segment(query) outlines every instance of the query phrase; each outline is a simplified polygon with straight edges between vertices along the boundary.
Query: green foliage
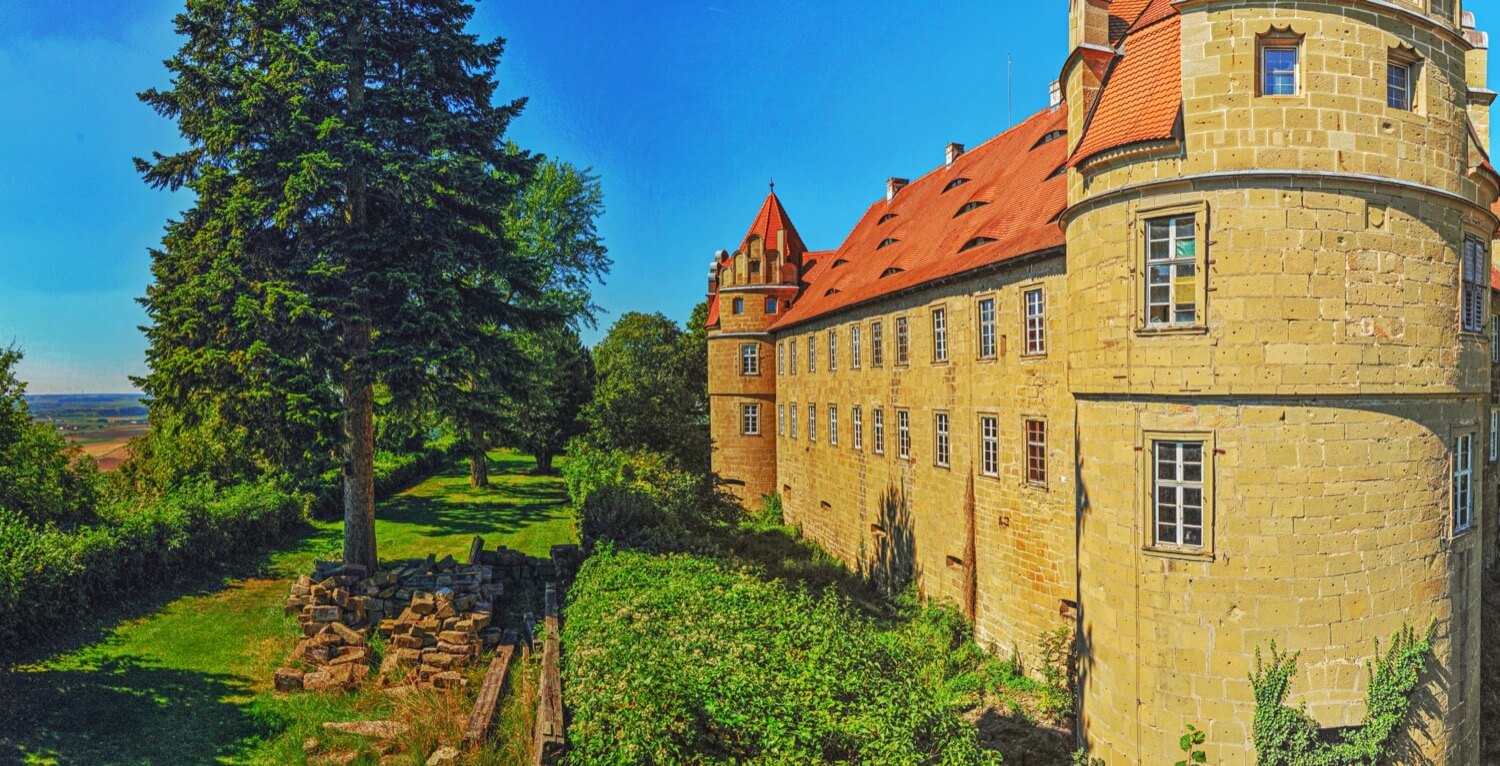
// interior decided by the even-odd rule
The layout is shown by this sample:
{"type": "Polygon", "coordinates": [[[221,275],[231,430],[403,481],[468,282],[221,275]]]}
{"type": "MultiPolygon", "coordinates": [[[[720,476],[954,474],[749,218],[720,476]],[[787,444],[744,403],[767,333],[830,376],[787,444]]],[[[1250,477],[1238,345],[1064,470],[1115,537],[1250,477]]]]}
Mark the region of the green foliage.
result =
{"type": "Polygon", "coordinates": [[[1073,752],[1072,757],[1072,766],[1106,766],[1105,761],[1102,759],[1089,757],[1087,751],[1082,748],[1073,752]]]}
{"type": "Polygon", "coordinates": [[[265,484],[245,485],[218,491],[201,481],[136,506],[117,502],[100,510],[100,523],[71,530],[33,523],[15,513],[0,508],[0,644],[37,634],[86,614],[93,606],[119,597],[122,591],[149,586],[201,571],[233,554],[261,547],[303,519],[302,500],[265,484]]]}
{"type": "Polygon", "coordinates": [[[596,448],[634,451],[649,450],[669,455],[682,469],[707,473],[710,448],[706,386],[706,337],[690,325],[687,333],[662,314],[630,313],[623,314],[593,351],[598,378],[592,399],[583,411],[588,430],[586,438],[596,448]]]}
{"type": "Polygon", "coordinates": [[[92,520],[99,497],[100,481],[93,462],[77,448],[69,445],[52,425],[33,421],[25,400],[25,384],[16,377],[14,368],[23,356],[15,347],[0,347],[0,509],[6,509],[34,523],[76,524],[92,520]]]}
{"type": "Polygon", "coordinates": [[[501,437],[508,445],[518,447],[536,457],[538,473],[551,473],[553,457],[562,452],[570,439],[583,433],[579,413],[592,396],[594,377],[592,358],[575,331],[565,328],[554,328],[546,331],[517,333],[514,339],[522,360],[519,384],[505,397],[501,408],[502,418],[501,437]]]}
{"type": "Polygon", "coordinates": [[[743,513],[738,501],[722,489],[714,475],[682,471],[666,456],[645,451],[599,450],[575,440],[563,471],[572,501],[579,512],[580,536],[587,547],[606,539],[625,546],[654,550],[665,550],[694,545],[708,530],[738,521],[743,513]]]}
{"type": "Polygon", "coordinates": [[[572,711],[570,762],[582,766],[635,763],[762,764],[869,763],[894,764],[997,764],[998,756],[979,748],[975,728],[960,715],[976,700],[981,653],[965,636],[967,629],[952,610],[928,610],[898,629],[882,629],[831,590],[818,597],[801,588],[791,589],[712,559],[682,554],[655,556],[602,544],[585,564],[571,592],[564,625],[564,682],[572,711]]]}
{"type": "Polygon", "coordinates": [[[1255,667],[1250,674],[1256,704],[1252,734],[1260,766],[1378,766],[1386,756],[1391,737],[1405,721],[1422,672],[1432,655],[1433,625],[1419,639],[1413,627],[1404,626],[1395,633],[1387,650],[1382,653],[1378,640],[1374,657],[1365,666],[1370,675],[1365,719],[1360,726],[1341,732],[1339,741],[1330,743],[1319,738],[1319,724],[1306,713],[1305,706],[1293,709],[1285,704],[1297,667],[1298,653],[1281,652],[1272,641],[1269,663],[1265,663],[1257,649],[1255,667]]]}
{"type": "Polygon", "coordinates": [[[783,502],[779,493],[766,493],[762,499],[762,505],[759,511],[754,513],[751,520],[758,524],[774,526],[782,526],[785,522],[785,516],[783,502]]]}
{"type": "Polygon", "coordinates": [[[1190,723],[1184,727],[1184,732],[1179,739],[1179,748],[1184,754],[1184,758],[1176,762],[1175,766],[1190,766],[1194,764],[1207,764],[1207,752],[1197,748],[1206,742],[1207,736],[1205,731],[1200,730],[1190,723]]]}

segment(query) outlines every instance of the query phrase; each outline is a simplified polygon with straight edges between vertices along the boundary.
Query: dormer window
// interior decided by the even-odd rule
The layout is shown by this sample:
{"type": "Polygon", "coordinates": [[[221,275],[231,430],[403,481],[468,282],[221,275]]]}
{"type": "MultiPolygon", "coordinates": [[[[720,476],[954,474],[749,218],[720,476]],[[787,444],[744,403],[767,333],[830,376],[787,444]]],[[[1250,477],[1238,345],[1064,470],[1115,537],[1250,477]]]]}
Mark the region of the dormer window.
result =
{"type": "Polygon", "coordinates": [[[835,269],[839,267],[848,263],[847,259],[837,259],[832,265],[831,263],[830,269],[835,269]]]}
{"type": "Polygon", "coordinates": [[[897,267],[891,267],[884,270],[880,276],[880,278],[884,278],[901,273],[905,270],[897,267]]]}
{"type": "Polygon", "coordinates": [[[1053,130],[1043,135],[1033,147],[1033,149],[1067,136],[1066,130],[1053,130]]]}
{"type": "Polygon", "coordinates": [[[877,250],[882,249],[895,244],[901,241],[895,238],[886,238],[877,246],[877,250]]]}
{"type": "Polygon", "coordinates": [[[988,244],[996,242],[996,238],[986,237],[975,237],[964,244],[958,251],[963,252],[988,244]]]}
{"type": "Polygon", "coordinates": [[[977,209],[985,206],[989,204],[987,201],[976,200],[967,203],[960,207],[954,216],[956,218],[977,209]]]}
{"type": "Polygon", "coordinates": [[[945,193],[964,184],[969,182],[971,179],[962,177],[954,179],[947,184],[942,191],[945,193]]]}
{"type": "Polygon", "coordinates": [[[894,213],[888,213],[881,216],[878,220],[877,225],[886,223],[898,216],[894,213]]]}

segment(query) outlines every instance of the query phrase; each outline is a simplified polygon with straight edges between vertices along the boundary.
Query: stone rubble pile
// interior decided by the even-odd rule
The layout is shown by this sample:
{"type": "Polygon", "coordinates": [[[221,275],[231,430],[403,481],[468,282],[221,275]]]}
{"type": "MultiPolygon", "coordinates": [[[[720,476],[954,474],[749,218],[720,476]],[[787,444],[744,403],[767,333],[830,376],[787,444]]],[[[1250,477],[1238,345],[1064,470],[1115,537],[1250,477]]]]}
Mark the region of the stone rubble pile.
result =
{"type": "Polygon", "coordinates": [[[307,671],[291,666],[279,668],[274,675],[275,690],[285,692],[310,691],[321,692],[352,689],[364,681],[371,671],[371,651],[363,634],[337,622],[325,624],[316,634],[299,642],[291,657],[292,664],[312,665],[315,670],[307,671]]]}
{"type": "Polygon", "coordinates": [[[493,649],[501,640],[501,629],[491,624],[492,614],[488,609],[476,610],[472,596],[459,596],[446,587],[431,593],[421,592],[414,594],[409,606],[395,619],[382,621],[378,632],[387,639],[387,647],[380,673],[397,684],[404,681],[437,688],[455,688],[468,684],[462,673],[483,651],[493,649]],[[403,679],[396,676],[403,670],[408,671],[403,679]]]}

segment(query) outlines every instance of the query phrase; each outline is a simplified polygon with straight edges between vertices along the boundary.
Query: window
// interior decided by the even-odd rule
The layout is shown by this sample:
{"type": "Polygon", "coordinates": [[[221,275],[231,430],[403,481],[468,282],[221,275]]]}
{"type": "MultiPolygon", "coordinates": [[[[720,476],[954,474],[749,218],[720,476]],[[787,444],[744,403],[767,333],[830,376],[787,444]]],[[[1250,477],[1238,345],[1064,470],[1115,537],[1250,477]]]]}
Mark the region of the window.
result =
{"type": "Polygon", "coordinates": [[[989,204],[988,202],[976,200],[967,203],[961,206],[955,214],[954,219],[989,204]]]}
{"type": "Polygon", "coordinates": [[[1151,327],[1164,327],[1193,324],[1197,318],[1198,281],[1196,215],[1180,215],[1148,220],[1146,227],[1147,244],[1146,251],[1146,326],[1151,327]]]}
{"type": "Polygon", "coordinates": [[[856,370],[861,368],[861,328],[857,325],[850,327],[850,346],[851,368],[856,370]]]}
{"type": "Polygon", "coordinates": [[[742,426],[742,434],[748,436],[756,436],[760,435],[760,404],[746,404],[741,406],[742,426]]]}
{"type": "Polygon", "coordinates": [[[1153,540],[1156,545],[1163,545],[1202,548],[1205,540],[1204,485],[1204,441],[1157,440],[1152,442],[1153,456],[1153,540]]]}
{"type": "Polygon", "coordinates": [[[829,440],[830,445],[837,446],[839,442],[838,409],[836,405],[828,405],[828,418],[829,440]]]}
{"type": "Polygon", "coordinates": [[[759,275],[761,272],[761,261],[751,261],[749,270],[751,275],[759,275]]]}
{"type": "Polygon", "coordinates": [[[809,441],[816,442],[817,438],[816,419],[816,406],[810,403],[807,408],[807,429],[809,441]]]}
{"type": "Polygon", "coordinates": [[[877,245],[877,250],[885,248],[898,243],[901,240],[894,238],[886,238],[877,245]]]}
{"type": "Polygon", "coordinates": [[[861,451],[863,447],[862,418],[862,408],[854,405],[851,410],[852,446],[855,451],[861,451]]]}
{"type": "Polygon", "coordinates": [[[778,343],[777,350],[777,369],[778,375],[785,375],[786,347],[785,341],[781,343],[778,343]]]}
{"type": "Polygon", "coordinates": [[[907,365],[909,358],[909,335],[907,317],[896,317],[895,322],[896,344],[896,365],[907,365]]]}
{"type": "Polygon", "coordinates": [[[895,218],[898,215],[894,213],[888,213],[881,216],[877,221],[877,225],[886,223],[886,222],[895,218]]]}
{"type": "Polygon", "coordinates": [[[873,367],[878,368],[883,367],[883,321],[877,320],[871,323],[872,363],[873,367]]]}
{"type": "Polygon", "coordinates": [[[1492,317],[1490,326],[1491,364],[1500,364],[1500,317],[1492,317]]]}
{"type": "Polygon", "coordinates": [[[1473,478],[1472,433],[1456,437],[1452,464],[1453,468],[1453,530],[1455,534],[1461,533],[1471,528],[1473,521],[1474,483],[1473,478]]]}
{"type": "Polygon", "coordinates": [[[1041,355],[1046,353],[1045,322],[1045,300],[1042,288],[1035,288],[1025,291],[1024,296],[1025,350],[1027,355],[1041,355]]]}
{"type": "Polygon", "coordinates": [[[981,472],[987,476],[998,476],[999,471],[998,460],[998,419],[994,416],[980,416],[981,460],[981,472]]]}
{"type": "Polygon", "coordinates": [[[948,357],[947,348],[945,310],[941,308],[935,308],[932,313],[933,348],[934,360],[938,362],[946,362],[948,357]]]}
{"type": "Polygon", "coordinates": [[[741,345],[742,375],[749,376],[755,376],[760,374],[759,363],[759,348],[757,344],[752,343],[741,345]]]}
{"type": "Polygon", "coordinates": [[[1488,289],[1489,268],[1488,255],[1484,241],[1471,235],[1466,235],[1464,244],[1463,263],[1462,328],[1466,332],[1484,332],[1485,294],[1488,289]]]}
{"type": "Polygon", "coordinates": [[[1389,62],[1387,68],[1387,103],[1390,108],[1406,111],[1412,110],[1412,66],[1407,63],[1389,62]]]}
{"type": "Polygon", "coordinates": [[[779,308],[777,298],[765,298],[765,313],[769,315],[778,313],[779,308]]]}
{"type": "Polygon", "coordinates": [[[979,330],[978,335],[978,356],[982,359],[992,359],[996,357],[996,304],[993,298],[979,300],[977,309],[979,330]]]}
{"type": "Polygon", "coordinates": [[[1047,481],[1046,430],[1045,422],[1041,420],[1027,419],[1025,423],[1026,451],[1026,478],[1028,483],[1039,486],[1045,486],[1047,481]]]}
{"type": "Polygon", "coordinates": [[[744,313],[744,302],[743,298],[734,298],[732,312],[737,315],[744,313]]]}
{"type": "Polygon", "coordinates": [[[947,184],[942,191],[944,193],[964,184],[970,182],[969,178],[960,177],[954,179],[947,184]]]}
{"type": "Polygon", "coordinates": [[[1493,463],[1500,459],[1500,409],[1491,409],[1490,416],[1490,422],[1489,443],[1488,460],[1493,463]]]}
{"type": "Polygon", "coordinates": [[[898,426],[898,457],[905,459],[910,458],[910,431],[909,412],[905,410],[897,410],[898,426]]]}
{"type": "Polygon", "coordinates": [[[948,467],[950,463],[949,418],[948,414],[939,412],[934,415],[935,440],[934,447],[934,463],[940,467],[948,467]]]}
{"type": "Polygon", "coordinates": [[[872,412],[872,429],[873,451],[877,454],[884,454],[885,449],[883,409],[877,406],[872,412]]]}
{"type": "Polygon", "coordinates": [[[1280,39],[1262,42],[1261,57],[1261,96],[1278,96],[1295,95],[1297,91],[1297,77],[1299,50],[1296,41],[1280,39]]]}
{"type": "Polygon", "coordinates": [[[778,434],[785,435],[786,419],[786,409],[784,404],[778,404],[778,434]]]}
{"type": "Polygon", "coordinates": [[[796,403],[792,403],[789,407],[789,414],[790,418],[789,425],[789,436],[794,439],[798,437],[798,408],[796,403]]]}
{"type": "Polygon", "coordinates": [[[789,341],[789,366],[790,374],[795,375],[798,367],[798,356],[797,341],[794,339],[789,341]]]}
{"type": "Polygon", "coordinates": [[[816,370],[816,354],[817,348],[815,335],[809,335],[807,339],[807,352],[808,362],[807,371],[813,374],[816,370]]]}
{"type": "Polygon", "coordinates": [[[837,335],[836,330],[827,330],[828,356],[828,370],[831,372],[837,370],[838,360],[838,354],[837,335]]]}
{"type": "Polygon", "coordinates": [[[970,239],[960,247],[959,252],[963,252],[988,244],[996,242],[996,238],[980,236],[970,239]]]}

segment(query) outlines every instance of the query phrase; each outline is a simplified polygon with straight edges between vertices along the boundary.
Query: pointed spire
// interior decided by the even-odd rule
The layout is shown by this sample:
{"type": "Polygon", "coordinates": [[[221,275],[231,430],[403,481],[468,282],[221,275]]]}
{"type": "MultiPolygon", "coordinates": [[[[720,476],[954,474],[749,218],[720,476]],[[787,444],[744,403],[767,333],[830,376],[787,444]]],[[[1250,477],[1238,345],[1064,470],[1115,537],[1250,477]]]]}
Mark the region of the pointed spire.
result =
{"type": "Polygon", "coordinates": [[[781,254],[789,261],[799,260],[807,249],[774,191],[774,180],[769,193],[741,245],[741,251],[746,250],[750,236],[760,236],[767,250],[778,249],[781,235],[784,231],[786,252],[781,254]]]}

